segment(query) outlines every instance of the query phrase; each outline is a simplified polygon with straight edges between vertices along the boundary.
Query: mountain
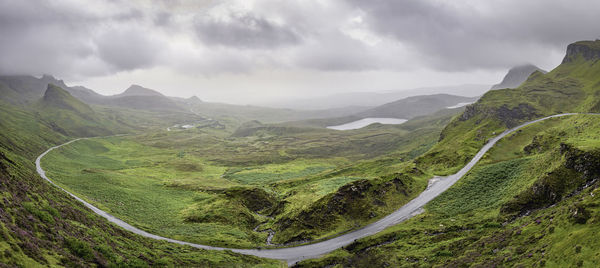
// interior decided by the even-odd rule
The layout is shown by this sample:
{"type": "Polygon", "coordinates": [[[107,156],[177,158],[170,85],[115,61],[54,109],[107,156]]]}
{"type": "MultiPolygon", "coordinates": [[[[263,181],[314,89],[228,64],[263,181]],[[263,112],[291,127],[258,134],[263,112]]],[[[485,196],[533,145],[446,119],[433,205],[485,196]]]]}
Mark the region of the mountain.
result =
{"type": "Polygon", "coordinates": [[[131,85],[130,87],[126,89],[123,93],[113,96],[114,97],[135,96],[160,96],[164,97],[164,95],[154,90],[142,87],[143,86],[135,85],[131,85]]]}
{"type": "MultiPolygon", "coordinates": [[[[56,85],[46,85],[44,90],[27,95],[40,95],[35,99],[28,100],[33,104],[26,106],[12,104],[0,99],[0,192],[2,199],[0,210],[0,245],[3,249],[0,255],[0,267],[132,267],[163,266],[198,267],[229,267],[233,263],[242,263],[248,266],[281,267],[279,261],[269,260],[222,251],[208,251],[142,237],[126,231],[107,221],[93,212],[75,199],[40,177],[36,172],[35,160],[37,156],[51,147],[82,136],[105,135],[107,130],[113,133],[124,133],[120,130],[104,123],[111,123],[99,112],[90,113],[89,106],[76,99],[65,90],[56,85]],[[79,128],[86,125],[92,132],[80,132],[79,128]],[[103,124],[99,127],[97,119],[103,124]]],[[[60,174],[49,174],[50,178],[60,174]]],[[[45,159],[40,163],[45,166],[45,159]]],[[[122,120],[130,120],[128,116],[122,120]]],[[[97,172],[90,168],[89,172],[97,172]]],[[[151,122],[157,119],[151,118],[151,122]]]]}
{"type": "Polygon", "coordinates": [[[370,117],[379,118],[388,118],[411,119],[416,117],[430,115],[438,111],[459,108],[464,109],[464,106],[477,100],[477,97],[467,97],[445,94],[436,94],[432,95],[425,95],[409,97],[388,103],[362,111],[359,111],[343,117],[313,118],[306,120],[295,121],[289,122],[285,122],[284,125],[292,126],[315,127],[325,127],[335,125],[339,125],[370,117]]]}
{"type": "Polygon", "coordinates": [[[98,101],[97,104],[132,109],[156,111],[187,112],[187,109],[179,105],[173,100],[154,90],[137,85],[132,85],[122,93],[115,95],[106,97],[98,101]]]}
{"type": "Polygon", "coordinates": [[[45,75],[40,78],[36,78],[32,76],[0,76],[0,88],[4,94],[0,98],[5,100],[14,104],[29,104],[34,102],[44,95],[47,88],[48,84],[53,84],[65,88],[67,87],[62,80],[59,80],[49,75],[45,75]]]}
{"type": "Polygon", "coordinates": [[[469,104],[475,101],[478,97],[467,97],[444,94],[434,94],[436,95],[415,96],[406,98],[385,104],[365,111],[357,114],[358,117],[385,117],[409,119],[419,116],[426,115],[450,107],[469,104]]]}
{"type": "Polygon", "coordinates": [[[492,90],[506,88],[515,88],[517,87],[527,80],[528,77],[535,72],[538,71],[545,74],[547,72],[541,69],[536,66],[530,64],[518,66],[511,68],[500,83],[492,86],[491,88],[492,90]]]}
{"type": "MultiPolygon", "coordinates": [[[[579,114],[550,119],[528,125],[498,141],[468,173],[446,191],[426,205],[418,216],[376,235],[362,239],[318,259],[298,263],[298,267],[338,266],[343,267],[392,267],[415,266],[467,267],[473,265],[485,267],[595,267],[600,261],[600,245],[597,241],[600,215],[600,122],[600,115],[579,114]]],[[[576,42],[568,46],[564,61],[550,73],[535,72],[515,89],[505,88],[487,92],[477,102],[466,107],[463,113],[451,120],[442,131],[438,143],[408,166],[412,171],[427,174],[427,178],[455,173],[469,162],[476,153],[494,137],[506,130],[527,121],[559,113],[600,113],[600,40],[576,42]]],[[[355,198],[370,194],[358,191],[355,198]]]]}
{"type": "Polygon", "coordinates": [[[280,101],[261,104],[265,106],[272,107],[306,110],[325,109],[337,108],[350,106],[365,107],[372,107],[379,106],[397,100],[413,96],[440,94],[448,94],[472,97],[483,95],[489,89],[489,85],[468,85],[447,86],[439,87],[430,87],[402,90],[371,92],[353,92],[338,94],[322,97],[303,99],[284,100],[280,101]]]}
{"type": "Polygon", "coordinates": [[[94,116],[94,111],[86,104],[82,102],[74,97],[68,92],[60,87],[53,84],[48,84],[47,88],[42,99],[40,103],[44,108],[52,108],[70,110],[83,116],[89,117],[90,118],[94,116]]]}
{"type": "Polygon", "coordinates": [[[440,149],[438,153],[448,146],[453,148],[444,152],[449,154],[447,158],[456,161],[449,166],[457,166],[465,163],[482,144],[465,142],[472,139],[484,141],[494,135],[490,133],[499,133],[504,129],[512,127],[522,122],[547,115],[570,112],[600,112],[600,64],[596,64],[600,58],[600,41],[586,41],[574,43],[568,46],[565,59],[562,64],[546,74],[537,71],[532,75],[519,87],[512,89],[503,89],[490,91],[483,95],[476,103],[469,105],[461,116],[449,124],[443,132],[440,143],[434,147],[432,153],[440,149]],[[471,144],[462,150],[467,154],[456,156],[457,148],[467,144],[471,144]]]}
{"type": "Polygon", "coordinates": [[[121,125],[117,123],[101,119],[100,115],[95,112],[91,107],[74,97],[67,91],[53,84],[48,85],[43,97],[32,107],[41,118],[43,122],[47,123],[53,130],[67,136],[100,136],[114,134],[113,129],[120,129],[121,125]]]}

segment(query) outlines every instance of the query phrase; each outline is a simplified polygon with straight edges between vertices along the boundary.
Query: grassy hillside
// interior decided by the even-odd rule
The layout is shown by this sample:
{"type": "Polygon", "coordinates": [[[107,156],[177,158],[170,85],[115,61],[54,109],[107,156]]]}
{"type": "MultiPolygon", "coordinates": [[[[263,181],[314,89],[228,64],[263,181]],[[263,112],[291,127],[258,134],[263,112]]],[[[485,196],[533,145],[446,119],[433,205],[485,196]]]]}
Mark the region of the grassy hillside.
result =
{"type": "Polygon", "coordinates": [[[91,107],[70,95],[67,91],[50,83],[42,98],[35,104],[29,107],[39,119],[51,126],[52,130],[67,136],[102,136],[114,134],[131,129],[128,126],[117,120],[111,120],[94,111],[91,107]]]}
{"type": "MultiPolygon", "coordinates": [[[[466,107],[465,113],[456,118],[443,130],[439,143],[435,145],[433,149],[417,161],[421,167],[435,173],[442,174],[448,174],[462,167],[486,142],[490,138],[501,132],[522,122],[552,114],[571,112],[600,112],[600,65],[596,63],[598,59],[587,60],[582,53],[570,56],[568,60],[547,74],[535,72],[519,88],[495,90],[490,91],[475,103],[466,107]]],[[[588,48],[593,50],[598,41],[590,43],[586,43],[588,48]]]]}
{"type": "Polygon", "coordinates": [[[592,267],[599,262],[597,234],[600,229],[599,193],[597,180],[600,176],[600,124],[598,116],[574,116],[569,118],[557,119],[530,126],[501,140],[470,173],[425,207],[425,213],[374,236],[359,240],[320,259],[301,262],[297,267],[363,267],[367,266],[418,267],[444,266],[457,267],[469,266],[572,267],[592,267]]]}
{"type": "MultiPolygon", "coordinates": [[[[508,136],[496,144],[470,172],[447,191],[427,205],[425,213],[374,236],[359,240],[341,250],[336,251],[320,259],[301,262],[299,267],[344,266],[360,267],[367,266],[419,267],[444,266],[457,267],[468,266],[567,267],[594,267],[600,260],[597,253],[600,248],[596,238],[600,221],[598,182],[600,175],[600,123],[599,115],[578,115],[548,120],[531,125],[508,136]]],[[[570,45],[565,59],[561,65],[547,74],[535,73],[519,88],[490,91],[448,124],[441,134],[440,141],[425,154],[415,160],[416,167],[426,172],[449,174],[463,166],[491,137],[522,122],[547,115],[566,112],[596,112],[600,94],[599,41],[591,42],[580,42],[570,45]]]]}
{"type": "Polygon", "coordinates": [[[280,262],[239,255],[229,252],[210,252],[139,237],[114,226],[84,207],[80,203],[38,177],[33,163],[36,156],[49,147],[72,138],[52,130],[52,126],[37,117],[34,112],[2,102],[0,107],[0,193],[3,201],[0,210],[0,263],[10,266],[22,267],[53,266],[87,267],[94,266],[125,266],[129,267],[164,266],[204,266],[231,267],[232,263],[242,267],[282,267],[280,262]]]}
{"type": "Polygon", "coordinates": [[[50,177],[62,185],[109,212],[149,232],[188,241],[224,246],[250,247],[265,246],[269,229],[276,231],[272,243],[282,244],[323,238],[356,228],[383,216],[406,202],[424,189],[427,176],[404,166],[407,162],[427,150],[435,141],[441,129],[451,118],[451,114],[441,114],[429,119],[424,118],[410,124],[412,130],[406,130],[398,126],[374,125],[357,131],[339,131],[311,128],[287,127],[250,122],[237,128],[198,128],[148,131],[142,134],[123,137],[102,138],[80,141],[51,152],[42,162],[50,177]],[[324,219],[318,227],[307,224],[317,218],[324,219]],[[367,194],[356,195],[355,186],[367,190],[367,194]],[[330,211],[321,208],[334,206],[330,211]]]}

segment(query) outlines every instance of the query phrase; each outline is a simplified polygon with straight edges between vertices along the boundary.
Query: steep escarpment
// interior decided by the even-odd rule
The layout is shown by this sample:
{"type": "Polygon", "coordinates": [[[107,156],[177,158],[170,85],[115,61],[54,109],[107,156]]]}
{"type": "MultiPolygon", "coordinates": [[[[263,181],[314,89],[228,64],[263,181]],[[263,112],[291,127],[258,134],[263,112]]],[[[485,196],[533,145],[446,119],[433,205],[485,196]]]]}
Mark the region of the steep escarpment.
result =
{"type": "Polygon", "coordinates": [[[576,61],[578,57],[580,57],[587,61],[595,61],[600,59],[600,40],[596,40],[594,41],[581,41],[573,43],[568,45],[566,54],[562,62],[563,63],[570,63],[576,61]]]}
{"type": "Polygon", "coordinates": [[[355,181],[342,186],[336,191],[323,197],[312,204],[306,209],[297,214],[284,216],[275,223],[276,232],[275,241],[284,244],[311,241],[328,235],[332,235],[362,226],[375,218],[388,214],[420,193],[425,187],[424,183],[415,180],[414,176],[423,175],[417,169],[410,173],[399,173],[383,176],[377,179],[368,180],[364,179],[355,181]]]}
{"type": "Polygon", "coordinates": [[[573,146],[562,143],[559,150],[562,159],[564,159],[561,165],[540,177],[531,187],[520,193],[513,199],[502,206],[501,212],[507,215],[522,215],[536,209],[544,208],[557,203],[566,197],[580,191],[584,188],[594,185],[600,180],[600,150],[584,151],[573,146]]]}
{"type": "Polygon", "coordinates": [[[417,160],[421,168],[441,174],[447,174],[464,165],[488,140],[504,130],[529,120],[553,114],[572,112],[595,112],[600,106],[600,65],[597,64],[596,50],[600,45],[600,41],[586,41],[575,43],[569,46],[565,60],[562,64],[547,74],[536,72],[532,75],[520,86],[514,89],[502,89],[489,91],[475,103],[466,107],[465,111],[446,126],[440,136],[440,142],[436,145],[426,154],[417,160]]]}

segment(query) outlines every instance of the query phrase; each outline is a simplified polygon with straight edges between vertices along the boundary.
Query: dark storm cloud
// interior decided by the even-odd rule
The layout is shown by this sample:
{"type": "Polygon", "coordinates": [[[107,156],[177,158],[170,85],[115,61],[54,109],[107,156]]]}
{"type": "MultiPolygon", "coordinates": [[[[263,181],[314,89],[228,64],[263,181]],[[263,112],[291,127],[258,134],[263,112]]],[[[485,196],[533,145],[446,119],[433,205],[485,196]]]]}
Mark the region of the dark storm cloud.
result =
{"type": "Polygon", "coordinates": [[[412,0],[399,1],[387,0],[348,0],[349,4],[365,12],[365,21],[373,31],[381,35],[388,36],[409,46],[434,68],[445,70],[456,70],[476,68],[488,68],[503,67],[525,61],[536,61],[548,56],[549,50],[564,50],[567,44],[578,40],[599,38],[600,32],[600,24],[598,18],[600,2],[594,1],[571,1],[543,0],[521,1],[512,0],[504,1],[473,1],[460,4],[456,1],[434,1],[412,0]]]}
{"type": "Polygon", "coordinates": [[[292,29],[290,26],[279,25],[264,18],[250,14],[230,14],[226,19],[207,16],[200,16],[195,19],[195,29],[199,38],[206,44],[211,45],[220,45],[229,47],[249,49],[266,49],[275,48],[292,45],[299,43],[302,39],[292,29]]]}

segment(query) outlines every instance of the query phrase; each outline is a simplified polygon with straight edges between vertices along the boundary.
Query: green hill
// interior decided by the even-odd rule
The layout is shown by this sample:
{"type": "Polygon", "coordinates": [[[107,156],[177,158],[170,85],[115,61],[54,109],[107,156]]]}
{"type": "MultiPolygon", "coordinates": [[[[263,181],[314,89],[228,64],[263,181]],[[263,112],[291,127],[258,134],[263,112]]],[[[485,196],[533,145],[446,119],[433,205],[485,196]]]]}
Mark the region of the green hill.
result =
{"type": "Polygon", "coordinates": [[[438,144],[428,153],[418,161],[423,166],[436,173],[447,174],[463,166],[486,142],[490,138],[501,132],[522,122],[548,115],[569,112],[600,112],[600,64],[596,64],[600,59],[599,41],[584,41],[569,45],[565,59],[562,64],[547,74],[535,72],[519,87],[515,89],[505,89],[489,91],[475,103],[466,107],[464,113],[454,119],[443,131],[438,144]]]}
{"type": "MultiPolygon", "coordinates": [[[[595,267],[600,261],[600,244],[596,238],[600,227],[600,192],[598,188],[600,175],[600,115],[573,115],[533,124],[511,134],[498,142],[466,176],[426,206],[424,213],[374,236],[359,240],[320,259],[301,262],[298,267],[340,266],[345,267],[439,267],[595,267]]],[[[547,115],[569,112],[598,112],[600,93],[600,41],[584,41],[569,45],[562,64],[547,74],[535,72],[519,88],[490,91],[450,122],[443,131],[439,142],[425,154],[415,160],[415,167],[429,174],[449,174],[464,166],[487,141],[501,132],[522,122],[547,115]]]]}
{"type": "Polygon", "coordinates": [[[45,109],[60,109],[69,110],[74,112],[92,121],[95,115],[93,110],[86,104],[82,102],[75,98],[69,93],[63,89],[53,84],[49,84],[40,103],[40,106],[45,109]]]}
{"type": "MultiPolygon", "coordinates": [[[[34,163],[36,157],[48,148],[79,136],[108,134],[128,130],[125,122],[119,123],[119,118],[115,117],[111,120],[105,112],[95,112],[87,105],[74,98],[67,92],[59,87],[51,85],[35,104],[26,106],[13,104],[6,100],[0,100],[0,172],[0,195],[2,199],[0,209],[0,266],[15,267],[144,267],[152,266],[169,267],[228,267],[233,263],[243,267],[282,267],[280,262],[227,252],[202,250],[141,237],[117,227],[91,211],[59,189],[51,185],[37,175],[34,163]]],[[[143,122],[156,120],[146,114],[143,122]]]]}
{"type": "Polygon", "coordinates": [[[42,98],[32,107],[40,118],[51,126],[53,130],[67,136],[100,136],[114,134],[114,132],[109,128],[113,127],[118,130],[118,126],[114,122],[104,121],[99,116],[91,107],[75,98],[69,93],[63,89],[53,84],[49,84],[42,98]]]}

